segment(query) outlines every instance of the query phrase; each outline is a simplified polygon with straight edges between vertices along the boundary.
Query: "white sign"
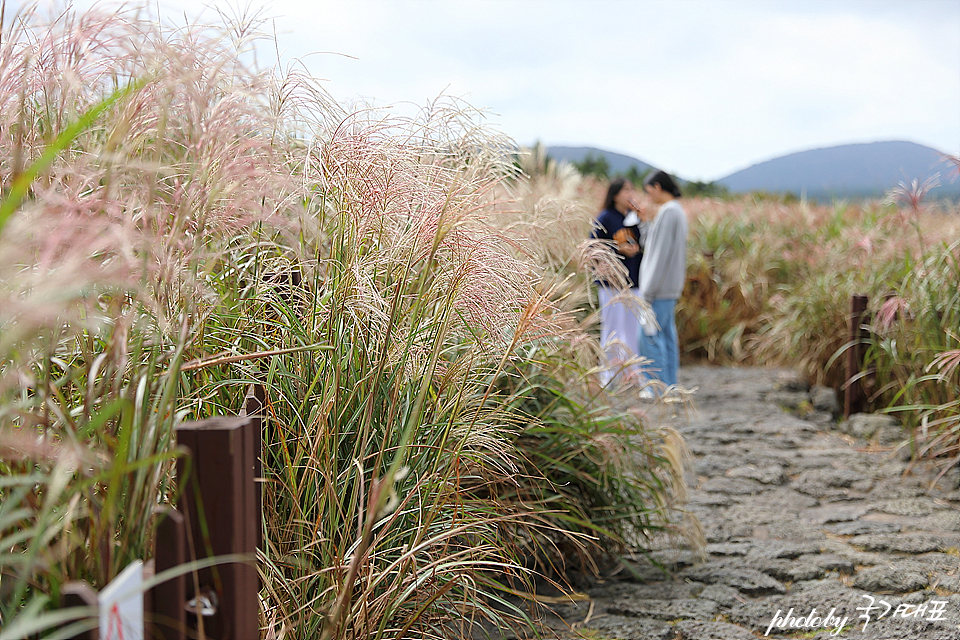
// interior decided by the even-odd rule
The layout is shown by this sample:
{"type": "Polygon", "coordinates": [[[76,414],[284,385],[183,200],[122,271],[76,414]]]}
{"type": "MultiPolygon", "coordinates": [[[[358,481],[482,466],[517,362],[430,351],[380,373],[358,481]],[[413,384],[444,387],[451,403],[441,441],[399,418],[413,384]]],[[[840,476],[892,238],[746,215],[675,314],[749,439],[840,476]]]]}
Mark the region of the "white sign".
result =
{"type": "Polygon", "coordinates": [[[100,592],[98,597],[99,609],[99,636],[101,640],[143,640],[144,636],[143,573],[143,561],[137,560],[128,566],[100,592]]]}

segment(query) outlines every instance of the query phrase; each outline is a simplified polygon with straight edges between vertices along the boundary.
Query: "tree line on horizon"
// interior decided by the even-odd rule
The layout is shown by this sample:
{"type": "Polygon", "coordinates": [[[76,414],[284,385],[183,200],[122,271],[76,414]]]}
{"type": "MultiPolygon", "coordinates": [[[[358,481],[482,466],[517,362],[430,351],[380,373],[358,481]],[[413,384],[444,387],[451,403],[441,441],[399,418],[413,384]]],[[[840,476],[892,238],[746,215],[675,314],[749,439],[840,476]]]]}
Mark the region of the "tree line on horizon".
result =
{"type": "MultiPolygon", "coordinates": [[[[943,177],[938,173],[925,180],[915,179],[911,181],[902,180],[897,187],[880,191],[840,192],[826,188],[809,190],[753,189],[746,193],[752,198],[763,201],[775,201],[787,204],[808,200],[827,203],[839,200],[875,198],[888,201],[896,190],[922,190],[928,200],[955,204],[958,198],[956,194],[944,193],[935,193],[937,187],[955,181],[960,175],[960,163],[955,156],[943,156],[956,168],[946,171],[943,177]]],[[[631,165],[627,171],[613,171],[607,157],[601,153],[589,152],[582,160],[569,162],[582,175],[605,181],[621,175],[639,187],[652,168],[642,163],[631,165]]],[[[675,175],[685,196],[728,199],[744,195],[743,191],[732,191],[726,183],[715,181],[689,181],[675,175]]]]}
{"type": "MultiPolygon", "coordinates": [[[[571,163],[582,175],[594,177],[603,180],[609,180],[613,178],[608,160],[602,155],[588,153],[583,161],[571,163]]],[[[681,179],[681,187],[685,195],[708,197],[724,197],[730,195],[727,187],[717,182],[686,181],[681,179]]],[[[646,176],[650,173],[651,169],[642,169],[634,163],[625,173],[620,174],[639,188],[646,176]]]]}

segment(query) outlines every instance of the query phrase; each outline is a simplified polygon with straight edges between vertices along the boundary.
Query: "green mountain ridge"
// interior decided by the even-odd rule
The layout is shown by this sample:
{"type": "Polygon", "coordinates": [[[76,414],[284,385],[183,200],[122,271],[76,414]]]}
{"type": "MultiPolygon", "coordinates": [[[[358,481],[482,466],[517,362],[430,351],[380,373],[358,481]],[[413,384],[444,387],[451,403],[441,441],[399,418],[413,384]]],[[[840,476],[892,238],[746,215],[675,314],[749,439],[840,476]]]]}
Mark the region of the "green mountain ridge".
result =
{"type": "MultiPolygon", "coordinates": [[[[920,184],[934,178],[940,185],[930,190],[929,197],[935,198],[960,199],[960,178],[955,164],[948,160],[945,154],[932,148],[906,141],[888,141],[859,144],[849,144],[792,153],[758,163],[714,181],[734,193],[760,192],[777,193],[791,193],[797,196],[820,199],[880,197],[903,183],[909,186],[914,180],[920,184]]],[[[625,173],[633,165],[641,171],[655,167],[649,162],[625,155],[590,147],[549,146],[546,151],[554,160],[579,163],[589,156],[605,158],[612,174],[625,173]]]]}

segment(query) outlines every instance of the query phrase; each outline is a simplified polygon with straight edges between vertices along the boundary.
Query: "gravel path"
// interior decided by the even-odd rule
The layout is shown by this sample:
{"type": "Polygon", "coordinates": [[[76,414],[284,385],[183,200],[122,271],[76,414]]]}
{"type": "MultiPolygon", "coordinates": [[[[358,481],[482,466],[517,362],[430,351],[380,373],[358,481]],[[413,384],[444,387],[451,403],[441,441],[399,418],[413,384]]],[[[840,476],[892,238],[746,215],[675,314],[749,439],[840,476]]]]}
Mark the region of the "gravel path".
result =
{"type": "Polygon", "coordinates": [[[800,379],[788,371],[756,368],[729,369],[694,366],[681,369],[681,385],[696,389],[694,409],[671,412],[664,408],[651,408],[654,419],[673,424],[683,435],[695,459],[688,475],[690,490],[688,509],[700,519],[707,541],[705,558],[667,541],[657,541],[653,557],[671,570],[668,578],[643,556],[632,558],[632,571],[620,571],[585,590],[590,599],[536,612],[559,638],[670,640],[740,640],[768,638],[911,640],[960,640],[960,475],[955,468],[933,485],[937,470],[926,464],[910,468],[904,451],[895,450],[902,433],[889,417],[861,415],[840,423],[813,408],[817,403],[800,379]]]}

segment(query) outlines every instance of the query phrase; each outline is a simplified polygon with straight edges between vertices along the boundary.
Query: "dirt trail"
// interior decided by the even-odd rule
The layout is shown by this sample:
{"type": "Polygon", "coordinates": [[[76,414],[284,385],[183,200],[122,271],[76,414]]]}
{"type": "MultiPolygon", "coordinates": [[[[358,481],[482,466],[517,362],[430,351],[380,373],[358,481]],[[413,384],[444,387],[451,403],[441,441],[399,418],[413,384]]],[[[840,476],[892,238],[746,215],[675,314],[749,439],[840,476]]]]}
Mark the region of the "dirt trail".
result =
{"type": "Polygon", "coordinates": [[[586,589],[591,600],[555,606],[539,613],[560,638],[671,640],[751,640],[761,637],[869,640],[960,640],[960,472],[955,468],[933,485],[937,470],[926,464],[910,468],[903,451],[897,452],[895,443],[903,434],[885,416],[861,416],[839,424],[828,415],[808,411],[804,419],[783,407],[811,408],[809,391],[790,371],[755,368],[716,368],[696,366],[681,369],[681,384],[697,390],[692,411],[653,408],[659,420],[673,425],[682,433],[695,459],[687,478],[691,490],[688,508],[702,522],[707,542],[705,561],[671,541],[657,541],[654,557],[672,572],[668,578],[643,556],[631,558],[633,572],[620,571],[586,589]]]}

